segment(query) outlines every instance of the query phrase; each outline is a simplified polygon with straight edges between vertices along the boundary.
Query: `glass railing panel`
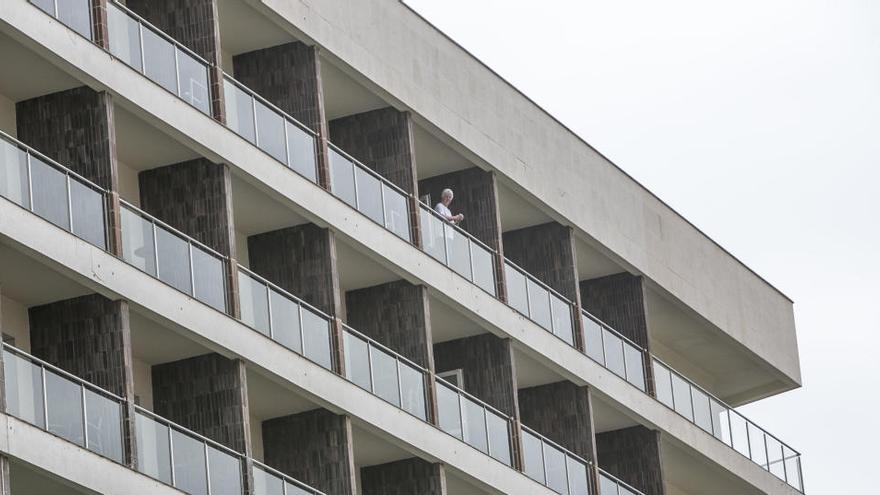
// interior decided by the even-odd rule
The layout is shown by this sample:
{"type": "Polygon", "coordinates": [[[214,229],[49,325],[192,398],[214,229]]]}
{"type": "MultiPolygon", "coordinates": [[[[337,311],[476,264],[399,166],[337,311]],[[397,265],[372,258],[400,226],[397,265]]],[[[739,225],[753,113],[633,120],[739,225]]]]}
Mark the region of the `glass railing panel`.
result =
{"type": "Polygon", "coordinates": [[[523,472],[530,478],[542,484],[545,484],[545,478],[543,450],[543,443],[540,438],[532,434],[525,430],[522,430],[521,435],[523,454],[523,472]]]}
{"type": "Polygon", "coordinates": [[[223,261],[197,246],[192,246],[191,252],[192,256],[194,297],[219,311],[225,311],[226,307],[225,268],[223,261]]]}
{"type": "Polygon", "coordinates": [[[228,78],[224,80],[224,92],[227,126],[243,138],[252,143],[256,142],[254,111],[254,101],[251,95],[244,91],[236,84],[231,82],[228,78]]]}
{"type": "Polygon", "coordinates": [[[384,225],[397,236],[407,241],[411,240],[409,220],[409,203],[407,197],[386,184],[382,184],[382,196],[384,204],[384,225]]]}
{"type": "Polygon", "coordinates": [[[40,428],[45,428],[45,417],[42,368],[33,365],[30,361],[11,352],[3,350],[3,362],[6,402],[6,410],[9,414],[40,428]]]}
{"type": "Polygon", "coordinates": [[[674,409],[671,372],[664,366],[655,360],[652,360],[653,371],[655,387],[656,399],[668,407],[674,409]]]}
{"type": "Polygon", "coordinates": [[[495,265],[493,253],[473,241],[471,243],[471,257],[473,268],[473,282],[479,287],[495,297],[496,294],[496,286],[495,265]]]}
{"type": "Polygon", "coordinates": [[[749,440],[750,456],[753,461],[768,470],[767,460],[766,439],[766,433],[762,430],[747,420],[747,428],[749,440]]]}
{"type": "Polygon", "coordinates": [[[48,14],[54,17],[56,16],[55,7],[55,0],[29,0],[31,3],[48,14]]]}
{"type": "Polygon", "coordinates": [[[397,362],[395,357],[373,346],[370,346],[370,353],[373,384],[373,393],[388,402],[396,406],[400,406],[398,375],[397,362]]]}
{"type": "Polygon", "coordinates": [[[189,247],[186,240],[163,228],[156,227],[156,243],[158,274],[160,280],[184,293],[191,294],[192,288],[190,273],[190,264],[189,247]]]}
{"type": "Polygon", "coordinates": [[[332,193],[352,207],[358,209],[354,175],[354,164],[334,149],[330,148],[329,153],[330,158],[331,186],[332,193]]]}
{"type": "Polygon", "coordinates": [[[288,150],[288,164],[290,168],[307,178],[313,182],[317,182],[317,165],[316,160],[315,137],[299,126],[294,124],[287,120],[286,127],[288,150]]]}
{"type": "Polygon", "coordinates": [[[156,276],[156,257],[153,224],[134,211],[127,208],[121,208],[121,218],[123,257],[124,261],[149,274],[156,276]]]}
{"type": "Polygon", "coordinates": [[[589,469],[587,462],[567,450],[530,429],[525,426],[521,426],[521,432],[523,452],[523,472],[532,479],[563,495],[590,495],[589,469]]]}
{"type": "Polygon", "coordinates": [[[147,416],[138,412],[135,416],[136,444],[137,448],[137,469],[142,473],[170,485],[172,481],[170,434],[169,428],[147,416]]]}
{"type": "Polygon", "coordinates": [[[253,472],[253,478],[254,484],[253,495],[284,495],[284,481],[280,478],[256,465],[255,466],[253,472]]]}
{"type": "Polygon", "coordinates": [[[372,392],[372,386],[369,350],[369,345],[367,341],[347,331],[343,331],[343,340],[346,378],[358,386],[368,391],[372,392]]]}
{"type": "Polygon", "coordinates": [[[238,271],[239,285],[240,310],[241,314],[240,318],[242,322],[267,336],[270,335],[268,294],[266,285],[241,270],[238,271]]]}
{"type": "Polygon", "coordinates": [[[211,495],[239,495],[243,493],[242,466],[242,460],[216,448],[210,445],[206,445],[207,459],[209,470],[209,486],[211,495]]]}
{"type": "Polygon", "coordinates": [[[544,460],[546,476],[546,486],[559,493],[567,495],[568,491],[566,456],[563,451],[545,442],[544,447],[544,460]]]}
{"type": "Polygon", "coordinates": [[[265,152],[277,160],[283,163],[287,163],[286,148],[286,142],[283,117],[259,101],[255,101],[256,138],[257,146],[265,152]]]}
{"type": "Polygon", "coordinates": [[[798,454],[783,444],[784,469],[785,469],[786,480],[789,485],[800,491],[803,491],[801,465],[800,455],[798,454]]]}
{"type": "Polygon", "coordinates": [[[92,39],[91,0],[30,0],[30,2],[42,10],[55,18],[81,35],[91,40],[92,39]]]}
{"type": "Polygon", "coordinates": [[[484,453],[488,453],[488,441],[485,416],[485,410],[482,405],[466,397],[462,396],[462,414],[464,438],[462,439],[468,444],[484,453]]]}
{"type": "Polygon", "coordinates": [[[422,244],[422,249],[432,257],[443,264],[447,264],[444,226],[445,222],[435,216],[424,206],[420,204],[420,224],[422,244]]]}
{"type": "Polygon", "coordinates": [[[765,443],[766,447],[767,467],[769,471],[780,479],[784,481],[786,480],[785,464],[784,461],[782,444],[776,439],[770,435],[766,435],[765,443]]]}
{"type": "Polygon", "coordinates": [[[69,180],[70,192],[70,201],[72,225],[71,233],[102,249],[106,249],[106,239],[105,196],[100,192],[86,185],[74,180],[69,180]]]}
{"type": "Polygon", "coordinates": [[[46,400],[46,408],[47,430],[52,433],[81,446],[85,446],[82,389],[78,384],[49,370],[44,370],[44,376],[46,400]]]}
{"type": "Polygon", "coordinates": [[[506,262],[504,266],[508,301],[508,305],[512,307],[525,316],[529,316],[529,303],[527,286],[526,281],[526,276],[506,262]]]}
{"type": "Polygon", "coordinates": [[[355,180],[358,210],[377,223],[384,225],[384,220],[382,194],[381,183],[377,178],[362,168],[354,165],[355,176],[355,180]]]}
{"type": "Polygon", "coordinates": [[[140,31],[140,24],[133,18],[117,7],[112,2],[107,4],[108,27],[110,52],[125,63],[139,72],[143,71],[140,31]]]}
{"type": "Polygon", "coordinates": [[[646,392],[644,364],[644,355],[640,349],[624,341],[624,353],[626,377],[627,381],[641,390],[646,392]]]}
{"type": "Polygon", "coordinates": [[[550,306],[550,292],[542,286],[531,279],[532,278],[526,278],[529,303],[529,310],[528,315],[532,320],[545,329],[552,330],[552,322],[550,306]]]}
{"type": "Polygon", "coordinates": [[[625,377],[625,366],[623,350],[623,340],[616,335],[603,329],[603,341],[605,356],[605,366],[620,377],[625,377]]]}
{"type": "Polygon", "coordinates": [[[605,365],[603,341],[602,340],[602,328],[600,324],[585,314],[581,315],[584,333],[585,351],[586,355],[603,366],[605,365]]]}
{"type": "Polygon", "coordinates": [[[731,446],[743,455],[747,457],[751,458],[747,426],[747,421],[740,415],[732,411],[728,411],[728,415],[731,433],[731,446]]]}
{"type": "Polygon", "coordinates": [[[302,339],[302,332],[300,322],[300,305],[270,287],[269,292],[269,304],[272,333],[271,337],[284,346],[300,354],[303,352],[302,339]]]}
{"type": "Polygon", "coordinates": [[[438,380],[436,383],[437,405],[438,411],[438,426],[445,432],[462,440],[462,422],[459,395],[457,391],[450,387],[442,383],[438,380]]]}
{"type": "Polygon", "coordinates": [[[713,434],[713,424],[709,398],[707,395],[698,389],[692,387],[691,392],[694,416],[694,423],[708,433],[713,434]]]}
{"type": "Polygon", "coordinates": [[[207,495],[208,491],[207,485],[208,481],[205,446],[202,442],[174,429],[171,429],[172,459],[174,486],[182,491],[194,495],[207,495]]]}
{"type": "Polygon", "coordinates": [[[399,373],[401,396],[401,408],[422,420],[427,420],[427,412],[425,389],[424,373],[420,370],[413,367],[403,362],[399,362],[399,373]]]}
{"type": "Polygon", "coordinates": [[[157,33],[149,29],[141,29],[143,57],[144,57],[144,73],[150,79],[172,93],[177,94],[177,79],[175,63],[175,46],[157,33]]]}
{"type": "Polygon", "coordinates": [[[619,495],[617,482],[604,473],[600,473],[599,478],[599,487],[600,495],[619,495]]]}
{"type": "Polygon", "coordinates": [[[471,267],[469,241],[465,235],[458,232],[453,226],[446,224],[444,227],[445,231],[446,247],[448,259],[448,266],[454,271],[465,278],[471,281],[471,267]]]}
{"type": "Polygon", "coordinates": [[[39,158],[30,155],[30,171],[32,195],[32,211],[46,220],[66,230],[70,230],[70,220],[68,206],[67,179],[66,175],[39,158]]]}
{"type": "Polygon", "coordinates": [[[28,175],[27,153],[16,145],[0,138],[0,195],[24,208],[30,209],[30,199],[28,175]]]}
{"type": "Polygon", "coordinates": [[[87,422],[87,446],[89,450],[119,463],[123,463],[122,414],[121,404],[89,389],[85,389],[85,407],[87,422]]]}
{"type": "Polygon", "coordinates": [[[731,442],[727,407],[710,396],[710,413],[713,425],[712,434],[717,438],[729,446],[731,442]]]}
{"type": "Polygon", "coordinates": [[[510,425],[510,422],[505,418],[491,411],[487,411],[486,420],[489,445],[489,455],[499,461],[507,465],[511,465],[510,425]]]}
{"type": "Polygon", "coordinates": [[[209,85],[209,76],[207,66],[184,51],[177,49],[176,52],[178,68],[178,75],[180,88],[179,97],[203,113],[209,115],[211,114],[211,99],[209,85]]]}
{"type": "Polygon", "coordinates": [[[689,383],[675,373],[673,373],[671,377],[672,381],[672,389],[674,406],[674,410],[689,420],[693,422],[694,418],[693,407],[691,397],[691,388],[689,383]]]}
{"type": "Polygon", "coordinates": [[[569,483],[569,493],[572,495],[586,495],[591,494],[589,469],[587,465],[579,460],[569,456],[567,459],[567,464],[569,483]]]}
{"type": "Polygon", "coordinates": [[[574,335],[572,321],[572,307],[563,299],[551,293],[550,298],[552,321],[552,328],[555,335],[570,345],[574,346],[574,335]]]}
{"type": "Polygon", "coordinates": [[[300,304],[302,323],[303,355],[314,362],[327,369],[332,369],[333,365],[332,351],[330,337],[330,330],[329,321],[323,316],[318,314],[310,309],[300,304]]]}

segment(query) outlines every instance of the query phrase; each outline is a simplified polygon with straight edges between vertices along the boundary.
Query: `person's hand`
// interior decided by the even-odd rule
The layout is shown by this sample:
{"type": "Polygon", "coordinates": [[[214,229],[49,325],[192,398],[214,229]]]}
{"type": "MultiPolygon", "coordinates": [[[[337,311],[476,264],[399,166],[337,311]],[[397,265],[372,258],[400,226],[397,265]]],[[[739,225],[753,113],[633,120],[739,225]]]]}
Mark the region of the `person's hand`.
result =
{"type": "Polygon", "coordinates": [[[460,213],[454,217],[455,221],[459,222],[463,220],[464,216],[464,215],[460,213]]]}

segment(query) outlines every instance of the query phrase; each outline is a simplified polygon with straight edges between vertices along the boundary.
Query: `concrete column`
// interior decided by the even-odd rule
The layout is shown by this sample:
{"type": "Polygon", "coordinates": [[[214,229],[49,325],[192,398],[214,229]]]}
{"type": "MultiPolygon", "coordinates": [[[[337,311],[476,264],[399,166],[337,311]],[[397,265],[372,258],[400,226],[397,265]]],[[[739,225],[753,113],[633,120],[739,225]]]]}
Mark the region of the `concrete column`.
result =
{"type": "Polygon", "coordinates": [[[461,388],[499,410],[514,417],[519,418],[516,378],[513,357],[513,350],[509,339],[502,339],[487,333],[479,335],[435,344],[434,349],[435,366],[437,373],[459,369],[462,369],[463,381],[461,388]]]}
{"type": "Polygon", "coordinates": [[[153,408],[155,413],[239,452],[250,455],[250,435],[246,372],[244,363],[239,360],[230,360],[218,354],[208,354],[152,366],[153,408]]]}
{"type": "Polygon", "coordinates": [[[126,448],[125,461],[134,467],[135,438],[133,419],[133,405],[134,393],[129,309],[127,301],[112,301],[97,294],[93,294],[29,308],[31,354],[95,385],[126,399],[125,423],[123,431],[126,448]]]}
{"type": "Polygon", "coordinates": [[[87,87],[78,88],[57,92],[16,103],[16,117],[17,135],[20,140],[101,187],[111,191],[111,207],[109,213],[109,251],[121,256],[121,241],[118,210],[112,207],[112,198],[118,195],[118,166],[116,156],[116,133],[113,103],[109,93],[95,91],[87,87]]]}
{"type": "Polygon", "coordinates": [[[665,495],[664,475],[662,465],[660,447],[660,433],[641,426],[600,433],[596,437],[597,456],[599,466],[628,484],[641,491],[646,495],[665,495]]]}
{"type": "Polygon", "coordinates": [[[448,187],[454,191],[453,213],[463,213],[466,219],[459,226],[485,244],[499,253],[496,259],[496,292],[501,300],[506,300],[506,287],[504,282],[503,257],[504,256],[501,235],[501,223],[498,205],[498,192],[495,174],[476,167],[419,180],[417,196],[430,195],[431,207],[440,201],[442,191],[448,187]]]}
{"type": "Polygon", "coordinates": [[[219,17],[217,0],[127,0],[125,3],[127,7],[207,61],[209,65],[208,70],[211,83],[212,114],[217,121],[225,122],[225,111],[223,95],[222,61],[220,37],[219,17]]]}
{"type": "Polygon", "coordinates": [[[337,263],[335,234],[328,229],[321,228],[313,224],[305,224],[270,232],[255,235],[248,237],[248,250],[251,263],[251,270],[330,315],[336,315],[341,307],[341,299],[337,263]]]}
{"type": "Polygon", "coordinates": [[[433,464],[418,458],[411,458],[389,463],[361,468],[361,495],[446,495],[447,491],[446,486],[445,469],[442,464],[433,464]]]}
{"type": "Polygon", "coordinates": [[[10,467],[10,460],[4,455],[0,455],[0,495],[12,495],[10,467]]]}
{"type": "Polygon", "coordinates": [[[351,420],[346,416],[337,415],[325,409],[316,409],[300,413],[264,421],[262,425],[264,457],[267,465],[287,474],[329,495],[356,495],[355,469],[353,453],[351,420]]]}
{"type": "Polygon", "coordinates": [[[521,389],[518,392],[520,416],[522,424],[531,428],[588,461],[595,461],[595,444],[591,397],[590,390],[586,387],[579,387],[568,381],[562,381],[549,384],[521,389]]]}
{"type": "Polygon", "coordinates": [[[433,370],[434,364],[427,287],[414,285],[402,280],[375,286],[346,292],[347,323],[352,327],[427,369],[433,370]]]}
{"type": "Polygon", "coordinates": [[[109,37],[107,19],[107,0],[91,0],[93,33],[93,41],[99,46],[106,49],[109,49],[109,37]]]}
{"type": "Polygon", "coordinates": [[[329,190],[329,172],[327,144],[328,133],[324,107],[323,86],[321,78],[320,59],[317,48],[300,42],[293,42],[237,55],[233,57],[233,62],[235,78],[249,88],[318,134],[318,169],[319,183],[329,190]]]}

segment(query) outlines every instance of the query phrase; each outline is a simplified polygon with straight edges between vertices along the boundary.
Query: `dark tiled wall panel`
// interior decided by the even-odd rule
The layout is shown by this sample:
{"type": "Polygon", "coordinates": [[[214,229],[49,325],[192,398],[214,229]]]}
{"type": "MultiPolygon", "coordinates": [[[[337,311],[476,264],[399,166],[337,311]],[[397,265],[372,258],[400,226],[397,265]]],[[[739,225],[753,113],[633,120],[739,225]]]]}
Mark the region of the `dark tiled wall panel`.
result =
{"type": "Polygon", "coordinates": [[[463,369],[464,390],[479,398],[499,410],[513,416],[518,416],[516,376],[514,366],[512,348],[509,339],[501,339],[491,334],[483,334],[475,336],[434,344],[435,367],[438,373],[458,369],[463,369]]]}
{"type": "Polygon", "coordinates": [[[665,495],[664,479],[660,454],[660,433],[641,426],[627,428],[596,434],[597,457],[599,466],[623,481],[640,490],[646,495],[665,495]]]}
{"type": "Polygon", "coordinates": [[[355,491],[353,454],[351,424],[347,417],[334,414],[326,409],[317,409],[288,416],[267,420],[262,423],[264,457],[266,464],[308,484],[330,495],[354,495],[355,491]]]}
{"type": "Polygon", "coordinates": [[[133,386],[131,371],[131,340],[127,302],[109,300],[100,295],[94,294],[29,308],[31,348],[32,354],[72,374],[122,397],[130,397],[133,386]]]}
{"type": "Polygon", "coordinates": [[[251,269],[265,278],[320,309],[335,315],[340,306],[340,292],[338,279],[335,237],[330,229],[323,229],[313,224],[305,224],[248,237],[248,248],[251,269]]]}
{"type": "Polygon", "coordinates": [[[572,301],[578,301],[578,281],[576,255],[572,230],[568,227],[552,222],[544,224],[506,232],[503,235],[504,254],[509,259],[572,301]]]}
{"type": "Polygon", "coordinates": [[[330,140],[340,148],[408,193],[414,193],[416,189],[416,172],[415,155],[411,115],[407,112],[401,112],[393,108],[389,107],[331,120],[329,124],[330,140]]]}
{"type": "Polygon", "coordinates": [[[361,468],[361,495],[446,495],[445,473],[442,464],[432,464],[417,458],[412,458],[384,464],[361,468]]]}
{"type": "Polygon", "coordinates": [[[139,172],[140,203],[143,210],[223,254],[235,257],[234,246],[234,230],[231,179],[227,165],[216,164],[202,158],[139,172]]]}
{"type": "Polygon", "coordinates": [[[579,387],[569,381],[563,381],[534,387],[520,389],[518,393],[521,423],[531,428],[583,458],[592,461],[595,457],[590,391],[587,387],[579,387]]]}
{"type": "Polygon", "coordinates": [[[442,191],[446,188],[452,189],[454,193],[454,199],[451,208],[454,214],[461,213],[465,215],[465,221],[459,226],[490,247],[497,250],[501,244],[501,232],[498,202],[497,187],[494,174],[476,167],[468,169],[449,173],[418,181],[418,193],[420,197],[429,193],[432,207],[440,201],[442,191]]]}
{"type": "Polygon", "coordinates": [[[647,348],[648,342],[647,311],[644,282],[643,278],[626,273],[621,273],[589,280],[581,281],[580,285],[582,306],[589,312],[605,322],[640,346],[647,348]]]}
{"type": "Polygon", "coordinates": [[[426,368],[432,369],[433,363],[429,309],[427,297],[427,289],[423,286],[417,286],[403,280],[346,292],[347,321],[350,326],[426,368]]]}
{"type": "Polygon", "coordinates": [[[96,92],[88,87],[80,87],[18,102],[16,106],[16,117],[17,135],[20,140],[106,189],[117,189],[116,141],[112,102],[109,94],[96,92]]]}
{"type": "Polygon", "coordinates": [[[154,365],[152,369],[153,399],[155,413],[239,452],[248,452],[250,434],[245,367],[241,361],[231,360],[217,354],[207,354],[169,363],[154,365]]]}
{"type": "Polygon", "coordinates": [[[215,62],[220,60],[220,42],[218,18],[217,0],[125,0],[126,6],[197,54],[209,61],[215,62]]]}

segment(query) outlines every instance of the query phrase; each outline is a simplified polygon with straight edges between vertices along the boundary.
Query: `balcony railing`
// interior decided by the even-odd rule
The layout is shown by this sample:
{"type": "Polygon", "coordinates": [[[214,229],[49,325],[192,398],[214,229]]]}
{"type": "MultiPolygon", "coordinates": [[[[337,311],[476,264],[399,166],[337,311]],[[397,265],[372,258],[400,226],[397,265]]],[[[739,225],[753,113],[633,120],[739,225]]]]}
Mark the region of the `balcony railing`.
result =
{"type": "Polygon", "coordinates": [[[522,425],[521,429],[523,458],[523,472],[532,479],[563,495],[591,495],[590,480],[591,464],[532,430],[522,425]]]}
{"type": "Polygon", "coordinates": [[[123,432],[123,399],[86,382],[64,371],[9,345],[3,344],[3,365],[7,413],[75,444],[119,463],[123,463],[124,455],[123,432]]]}
{"type": "Polygon", "coordinates": [[[224,75],[224,91],[227,126],[242,137],[294,171],[313,182],[317,182],[316,134],[311,130],[283,111],[228,75],[224,75]]]}
{"type": "Polygon", "coordinates": [[[312,306],[240,265],[238,271],[239,293],[242,322],[271,339],[327,369],[333,369],[333,356],[330,329],[330,317],[312,306]]]}
{"type": "Polygon", "coordinates": [[[220,311],[227,312],[226,268],[226,257],[126,202],[121,200],[121,225],[123,260],[182,292],[220,311]]]}
{"type": "Polygon", "coordinates": [[[463,441],[478,450],[509,466],[512,466],[511,443],[512,420],[509,416],[494,408],[438,377],[436,383],[438,418],[438,425],[441,430],[463,441]]]}
{"type": "Polygon", "coordinates": [[[345,357],[345,377],[351,382],[424,421],[427,420],[426,376],[428,372],[423,368],[351,328],[346,325],[342,329],[343,341],[343,353],[345,357]]]}
{"type": "Polygon", "coordinates": [[[600,468],[598,471],[598,475],[599,495],[643,495],[643,493],[620,480],[600,468]]]}
{"type": "Polygon", "coordinates": [[[0,132],[0,195],[65,230],[102,249],[106,249],[106,197],[105,190],[35,150],[18,141],[7,134],[0,132]]]}
{"type": "Polygon", "coordinates": [[[331,184],[331,190],[334,195],[375,222],[383,226],[404,240],[411,242],[409,207],[409,195],[385,178],[370,169],[331,143],[329,147],[331,184]]]}
{"type": "MultiPolygon", "coordinates": [[[[110,52],[116,57],[151,80],[207,115],[211,115],[211,95],[209,71],[210,64],[190,50],[115,0],[110,0],[107,5],[109,41],[110,52]]],[[[57,0],[59,4],[71,0],[57,0]]]]}
{"type": "Polygon", "coordinates": [[[575,345],[574,335],[573,314],[574,305],[560,294],[509,260],[505,260],[505,276],[507,289],[508,305],[517,311],[552,333],[571,346],[575,345]]]}
{"type": "Polygon", "coordinates": [[[799,453],[740,414],[720,400],[658,359],[652,358],[656,394],[657,400],[669,407],[708,433],[764,468],[799,491],[803,491],[803,483],[799,453]]]}
{"type": "Polygon", "coordinates": [[[425,252],[457,273],[492,295],[496,297],[496,278],[494,257],[496,252],[462,229],[445,220],[425,204],[419,202],[420,210],[420,221],[422,248],[425,252]]]}
{"type": "Polygon", "coordinates": [[[29,0],[31,3],[83,36],[91,40],[93,39],[92,30],[93,23],[91,14],[92,6],[92,0],[29,0]]]}
{"type": "Polygon", "coordinates": [[[324,495],[324,493],[308,486],[282,473],[256,461],[252,461],[254,467],[253,471],[254,483],[254,487],[252,495],[324,495]]]}
{"type": "Polygon", "coordinates": [[[627,338],[587,312],[582,310],[581,318],[584,331],[584,343],[586,355],[641,390],[646,391],[645,357],[646,351],[627,338]]]}

